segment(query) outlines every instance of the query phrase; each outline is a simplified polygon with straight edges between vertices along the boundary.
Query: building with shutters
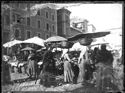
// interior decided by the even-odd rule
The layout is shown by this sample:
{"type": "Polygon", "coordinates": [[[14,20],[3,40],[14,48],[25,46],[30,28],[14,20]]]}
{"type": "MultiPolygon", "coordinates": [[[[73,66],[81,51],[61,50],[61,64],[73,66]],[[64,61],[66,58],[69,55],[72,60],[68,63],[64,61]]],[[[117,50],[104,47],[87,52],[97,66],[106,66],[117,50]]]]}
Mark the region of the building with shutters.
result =
{"type": "Polygon", "coordinates": [[[71,12],[68,10],[64,8],[60,8],[62,9],[57,10],[57,21],[58,19],[57,24],[58,29],[56,30],[58,31],[57,34],[57,35],[65,37],[69,37],[70,32],[71,34],[70,29],[70,16],[71,12]]]}
{"type": "Polygon", "coordinates": [[[22,20],[22,9],[29,9],[32,5],[33,7],[34,3],[26,3],[22,2],[24,3],[11,3],[8,5],[14,9],[10,11],[9,9],[3,12],[2,15],[2,31],[3,43],[5,43],[9,41],[14,39],[21,40],[25,40],[32,37],[37,36],[38,36],[43,39],[46,39],[52,36],[57,35],[65,37],[70,37],[80,33],[85,33],[89,31],[90,30],[95,30],[94,26],[91,25],[90,24],[88,29],[88,21],[86,20],[74,21],[71,27],[70,20],[70,16],[71,12],[67,9],[63,8],[56,10],[57,9],[52,9],[48,7],[38,10],[37,14],[35,16],[25,17],[22,20]]]}
{"type": "Polygon", "coordinates": [[[88,24],[88,32],[91,33],[95,32],[96,29],[94,25],[92,24],[88,24]]]}
{"type": "Polygon", "coordinates": [[[5,43],[13,39],[22,40],[24,40],[35,36],[39,36],[41,38],[46,39],[51,36],[56,35],[57,35],[57,11],[55,9],[51,9],[48,7],[42,9],[38,11],[36,15],[35,16],[25,17],[22,19],[20,19],[22,14],[21,13],[22,9],[29,8],[33,5],[35,4],[31,3],[17,3],[13,2],[15,3],[11,3],[8,5],[14,9],[10,10],[9,9],[5,10],[2,14],[2,31],[3,43],[5,43]]]}
{"type": "Polygon", "coordinates": [[[78,34],[83,33],[87,33],[88,31],[88,20],[84,19],[85,20],[79,19],[81,20],[75,19],[77,20],[73,20],[73,22],[70,22],[70,15],[71,13],[68,9],[62,8],[58,10],[57,11],[57,25],[58,29],[57,32],[58,30],[57,35],[65,37],[71,37],[78,34]]]}

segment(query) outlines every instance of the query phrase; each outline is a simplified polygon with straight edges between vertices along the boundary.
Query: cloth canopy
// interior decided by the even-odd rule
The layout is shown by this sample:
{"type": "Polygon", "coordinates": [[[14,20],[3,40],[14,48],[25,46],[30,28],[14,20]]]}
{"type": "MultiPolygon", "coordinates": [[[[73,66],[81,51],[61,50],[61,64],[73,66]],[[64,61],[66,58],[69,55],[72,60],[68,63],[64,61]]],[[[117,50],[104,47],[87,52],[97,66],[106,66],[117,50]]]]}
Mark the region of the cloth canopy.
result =
{"type": "Polygon", "coordinates": [[[64,41],[68,40],[66,38],[59,36],[53,36],[45,40],[45,42],[55,42],[64,41]]]}
{"type": "Polygon", "coordinates": [[[76,35],[72,37],[70,37],[69,36],[68,41],[73,41],[83,38],[96,38],[105,36],[111,33],[109,32],[95,32],[97,33],[92,33],[80,34],[76,35]]]}
{"type": "Polygon", "coordinates": [[[72,49],[71,47],[69,51],[80,51],[84,50],[84,46],[82,45],[78,42],[76,42],[72,47],[72,49]]]}
{"type": "Polygon", "coordinates": [[[42,39],[36,36],[36,37],[31,38],[24,41],[21,43],[31,43],[36,44],[40,46],[44,46],[44,41],[46,41],[42,39]]]}
{"type": "Polygon", "coordinates": [[[91,47],[92,46],[104,44],[110,44],[103,39],[104,38],[97,38],[96,41],[91,43],[91,47]]]}
{"type": "Polygon", "coordinates": [[[21,49],[21,51],[30,50],[28,51],[33,50],[34,50],[34,49],[30,47],[26,47],[26,48],[21,49]]]}
{"type": "Polygon", "coordinates": [[[47,48],[45,47],[42,48],[35,51],[38,52],[40,52],[45,49],[47,48]]]}
{"type": "Polygon", "coordinates": [[[15,40],[8,42],[2,45],[5,47],[11,47],[17,44],[19,44],[23,42],[24,41],[16,40],[15,38],[15,40]]]}

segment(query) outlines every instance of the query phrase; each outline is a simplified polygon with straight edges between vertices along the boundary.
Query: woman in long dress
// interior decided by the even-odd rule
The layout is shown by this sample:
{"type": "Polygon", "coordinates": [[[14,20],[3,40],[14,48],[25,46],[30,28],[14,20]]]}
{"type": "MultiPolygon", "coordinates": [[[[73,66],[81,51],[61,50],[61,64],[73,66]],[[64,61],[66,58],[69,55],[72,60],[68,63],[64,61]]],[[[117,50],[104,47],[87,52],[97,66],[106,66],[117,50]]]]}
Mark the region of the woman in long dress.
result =
{"type": "MultiPolygon", "coordinates": [[[[73,69],[72,71],[71,64],[70,64],[70,61],[71,61],[68,55],[67,51],[68,52],[68,49],[67,48],[65,53],[63,52],[63,54],[62,57],[64,58],[64,82],[66,82],[66,83],[73,83],[73,77],[74,77],[73,69]]],[[[65,50],[64,51],[65,51],[65,50]]]]}
{"type": "Polygon", "coordinates": [[[29,76],[29,78],[35,78],[36,74],[36,68],[35,55],[34,53],[31,53],[28,58],[29,62],[28,65],[27,72],[29,76]]]}
{"type": "Polygon", "coordinates": [[[82,49],[78,60],[78,67],[79,67],[79,75],[78,75],[77,83],[84,83],[85,80],[85,65],[86,65],[86,60],[87,60],[87,53],[86,53],[87,52],[87,47],[85,46],[83,47],[83,49],[82,49]],[[86,54],[86,55],[85,55],[86,54]]]}

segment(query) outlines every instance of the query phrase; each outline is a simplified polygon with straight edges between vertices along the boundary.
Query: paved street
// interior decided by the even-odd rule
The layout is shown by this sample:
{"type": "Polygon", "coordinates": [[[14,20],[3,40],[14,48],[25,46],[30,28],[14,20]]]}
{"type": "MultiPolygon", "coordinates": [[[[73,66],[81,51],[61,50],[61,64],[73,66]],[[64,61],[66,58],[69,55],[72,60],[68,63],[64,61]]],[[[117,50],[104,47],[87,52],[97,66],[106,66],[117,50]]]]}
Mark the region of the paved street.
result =
{"type": "MultiPolygon", "coordinates": [[[[67,91],[74,91],[72,90],[82,92],[84,91],[88,91],[88,88],[85,88],[83,85],[79,84],[65,84],[61,86],[55,87],[52,86],[52,87],[47,88],[42,85],[39,84],[39,79],[35,85],[35,81],[31,81],[22,83],[20,84],[21,83],[16,83],[12,85],[7,85],[2,87],[3,91],[60,91],[58,92],[67,91]]],[[[97,90],[94,89],[90,89],[95,91],[97,90]]]]}
{"type": "MultiPolygon", "coordinates": [[[[39,84],[40,79],[39,81],[38,79],[35,85],[35,81],[29,81],[21,83],[15,83],[12,85],[8,85],[2,86],[2,91],[44,91],[48,92],[49,91],[53,92],[58,91],[59,92],[63,92],[68,91],[66,92],[81,93],[100,93],[100,92],[101,91],[97,91],[97,89],[91,84],[87,84],[83,85],[79,84],[64,84],[60,86],[55,87],[53,86],[46,88],[48,87],[44,87],[44,86],[39,84]]],[[[101,92],[101,93],[105,93],[106,92],[101,92]]]]}
{"type": "MultiPolygon", "coordinates": [[[[74,93],[100,93],[100,91],[96,91],[98,90],[94,87],[95,86],[89,83],[85,83],[84,85],[80,84],[63,84],[59,86],[55,86],[47,87],[49,88],[42,86],[44,85],[39,84],[40,80],[39,78],[37,81],[37,82],[34,80],[28,80],[24,81],[22,80],[27,78],[29,77],[25,74],[13,73],[11,73],[11,78],[12,82],[14,80],[22,79],[21,82],[13,82],[13,84],[10,84],[2,86],[2,91],[54,91],[63,92],[67,91],[70,92],[72,91],[74,93]]],[[[56,82],[59,82],[60,80],[63,81],[63,76],[58,76],[58,78],[56,82]]]]}
{"type": "Polygon", "coordinates": [[[110,4],[99,4],[69,3],[48,3],[16,2],[11,2],[7,3],[2,1],[2,10],[1,14],[2,20],[1,19],[2,35],[2,67],[1,65],[2,71],[1,70],[2,80],[1,78],[2,86],[2,93],[10,93],[14,91],[45,92],[51,92],[86,93],[115,93],[124,89],[123,85],[124,71],[124,65],[122,43],[122,7],[122,3],[110,4]]]}

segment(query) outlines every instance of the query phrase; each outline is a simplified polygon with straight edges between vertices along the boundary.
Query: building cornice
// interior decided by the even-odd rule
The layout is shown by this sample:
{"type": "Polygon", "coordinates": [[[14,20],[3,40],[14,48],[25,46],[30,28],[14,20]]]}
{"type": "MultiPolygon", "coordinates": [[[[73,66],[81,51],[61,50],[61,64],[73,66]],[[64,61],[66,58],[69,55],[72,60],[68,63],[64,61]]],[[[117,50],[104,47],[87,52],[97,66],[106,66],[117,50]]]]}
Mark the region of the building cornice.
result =
{"type": "Polygon", "coordinates": [[[82,33],[82,30],[76,29],[78,28],[70,27],[70,29],[74,29],[79,32],[82,33]]]}

